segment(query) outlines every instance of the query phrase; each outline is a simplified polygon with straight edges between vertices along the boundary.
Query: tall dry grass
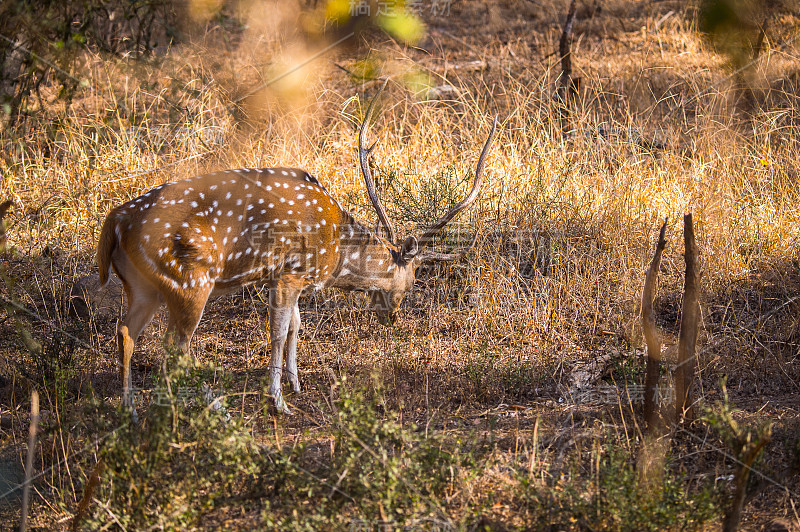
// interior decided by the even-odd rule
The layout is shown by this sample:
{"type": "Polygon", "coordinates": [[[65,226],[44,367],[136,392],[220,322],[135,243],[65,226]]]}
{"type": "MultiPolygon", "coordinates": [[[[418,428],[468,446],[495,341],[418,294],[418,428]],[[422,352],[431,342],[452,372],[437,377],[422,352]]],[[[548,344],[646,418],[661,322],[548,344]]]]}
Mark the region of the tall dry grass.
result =
{"type": "MultiPolygon", "coordinates": [[[[554,329],[566,338],[595,337],[599,327],[638,343],[635,304],[654,231],[664,217],[675,221],[691,210],[699,224],[707,292],[713,294],[748,276],[761,257],[772,263],[796,259],[798,239],[798,200],[795,183],[796,135],[792,88],[764,89],[764,109],[746,121],[732,107],[727,73],[682,16],[674,15],[658,28],[627,36],[624,41],[588,37],[574,47],[583,85],[567,136],[560,134],[552,86],[559,69],[555,58],[521,61],[496,51],[514,48],[494,42],[468,47],[465,54],[488,62],[483,71],[460,74],[457,60],[422,56],[390,44],[369,53],[381,74],[396,80],[384,98],[373,131],[380,142],[376,157],[378,167],[399,170],[403,185],[413,194],[445,164],[454,164],[462,176],[470,172],[494,113],[500,116],[501,130],[488,161],[484,188],[474,221],[489,234],[512,235],[546,233],[555,264],[549,274],[521,278],[488,235],[467,268],[469,285],[485,298],[487,330],[470,330],[467,336],[494,337],[554,329]],[[430,86],[449,82],[461,90],[456,100],[432,101],[410,91],[409,79],[425,79],[430,86]],[[525,284],[533,304],[519,304],[520,286],[525,284]],[[647,149],[651,140],[664,148],[647,149]]],[[[221,54],[214,49],[224,39],[214,32],[170,52],[165,59],[142,64],[87,57],[91,87],[48,139],[33,132],[11,145],[1,193],[16,201],[22,214],[12,232],[12,243],[30,253],[51,245],[90,253],[104,215],[112,206],[164,182],[219,168],[280,165],[300,166],[316,174],[337,197],[364,193],[355,158],[356,129],[374,85],[356,85],[326,58],[318,59],[237,105],[230,101],[282,68],[289,69],[309,56],[312,49],[245,31],[239,44],[221,54]]],[[[791,84],[791,62],[769,61],[762,78],[791,84]]],[[[360,55],[334,51],[333,60],[351,66],[360,55]]],[[[364,200],[353,206],[364,221],[372,221],[372,213],[364,200]]],[[[593,18],[584,29],[589,36],[597,29],[593,18]]],[[[667,257],[668,269],[677,272],[676,261],[667,257]]]]}

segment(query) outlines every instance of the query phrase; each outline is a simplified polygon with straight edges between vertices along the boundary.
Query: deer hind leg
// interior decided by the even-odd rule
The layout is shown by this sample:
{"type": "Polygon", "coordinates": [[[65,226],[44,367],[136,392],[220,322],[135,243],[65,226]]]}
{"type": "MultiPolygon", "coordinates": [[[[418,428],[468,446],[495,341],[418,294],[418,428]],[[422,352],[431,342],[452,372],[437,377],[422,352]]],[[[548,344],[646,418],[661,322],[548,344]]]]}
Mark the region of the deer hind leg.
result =
{"type": "Polygon", "coordinates": [[[301,323],[301,319],[299,310],[299,306],[296,302],[293,308],[289,326],[286,347],[286,370],[293,392],[299,393],[300,389],[297,366],[297,351],[298,335],[301,323]]]}
{"type": "Polygon", "coordinates": [[[161,304],[161,299],[158,291],[134,271],[126,272],[125,277],[119,276],[122,280],[129,304],[128,311],[118,327],[117,335],[120,363],[122,369],[123,405],[133,407],[130,395],[130,391],[132,387],[132,380],[130,366],[136,340],[144,329],[150,322],[161,304]]]}
{"type": "Polygon", "coordinates": [[[281,387],[281,380],[284,349],[286,345],[290,327],[300,292],[285,285],[281,285],[270,290],[270,338],[271,344],[270,381],[268,391],[278,412],[286,414],[291,414],[283,398],[281,387]]]}

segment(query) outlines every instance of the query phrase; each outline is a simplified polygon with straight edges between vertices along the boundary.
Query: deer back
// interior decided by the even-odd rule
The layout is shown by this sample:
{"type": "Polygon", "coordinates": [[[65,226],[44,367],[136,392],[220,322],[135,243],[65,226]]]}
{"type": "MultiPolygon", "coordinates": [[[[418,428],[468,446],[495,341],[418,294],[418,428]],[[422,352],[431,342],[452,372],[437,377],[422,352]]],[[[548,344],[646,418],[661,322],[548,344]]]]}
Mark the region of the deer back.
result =
{"type": "Polygon", "coordinates": [[[223,292],[253,282],[279,278],[303,284],[330,284],[342,267],[342,236],[353,235],[352,218],[314,177],[302,170],[289,168],[231,170],[203,175],[162,185],[112,210],[119,248],[140,272],[147,273],[158,289],[185,290],[192,288],[213,287],[214,292],[223,292]]]}

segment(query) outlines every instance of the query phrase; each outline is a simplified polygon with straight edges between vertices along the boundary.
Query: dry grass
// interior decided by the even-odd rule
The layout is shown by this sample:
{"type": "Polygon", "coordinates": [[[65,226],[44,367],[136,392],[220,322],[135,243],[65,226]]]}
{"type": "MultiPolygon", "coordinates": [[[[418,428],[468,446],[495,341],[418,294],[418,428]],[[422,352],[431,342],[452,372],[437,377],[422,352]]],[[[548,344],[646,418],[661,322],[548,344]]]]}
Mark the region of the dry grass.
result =
{"type": "MultiPolygon", "coordinates": [[[[581,6],[575,30],[574,60],[582,85],[567,135],[562,135],[553,90],[560,68],[553,54],[564,9],[559,1],[526,4],[455,2],[449,17],[429,18],[429,32],[420,49],[402,46],[376,33],[365,35],[356,49],[336,49],[237,104],[236,100],[318,50],[287,30],[299,14],[294,9],[236,32],[215,25],[160,57],[138,62],[87,54],[84,75],[91,83],[65,117],[13,134],[5,133],[0,199],[13,198],[17,209],[9,232],[8,272],[18,280],[12,296],[59,328],[69,328],[65,300],[74,279],[92,272],[93,250],[103,218],[111,207],[166,181],[217,169],[285,165],[309,169],[364,222],[374,223],[356,162],[356,129],[376,84],[353,79],[335,64],[355,72],[368,61],[392,80],[371,131],[380,142],[374,156],[379,169],[417,197],[425,197],[429,178],[451,164],[459,177],[469,176],[495,113],[502,125],[487,162],[484,190],[468,221],[482,231],[475,254],[460,264],[424,268],[415,295],[395,329],[380,328],[359,299],[328,292],[308,299],[303,310],[300,361],[304,395],[292,397],[302,415],[277,421],[280,438],[319,437],[331,422],[325,406],[334,378],[368,386],[374,373],[386,385],[386,403],[406,420],[444,431],[471,428],[497,438],[490,464],[460,501],[481,500],[487,489],[498,494],[491,518],[521,527],[525,513],[503,497],[513,483],[508,471],[533,461],[532,427],[541,418],[538,470],[543,474],[563,466],[561,453],[603,437],[609,426],[621,445],[635,448],[637,420],[623,405],[577,406],[559,403],[572,364],[610,351],[621,356],[613,378],[638,380],[642,369],[638,301],[657,232],[665,217],[670,220],[656,311],[665,333],[677,335],[682,282],[681,216],[693,212],[701,251],[703,324],[698,365],[703,397],[715,398],[720,377],[727,376],[733,399],[749,413],[773,418],[779,426],[765,467],[775,476],[787,466],[789,453],[780,447],[797,430],[800,377],[798,318],[800,221],[797,47],[789,43],[798,20],[787,15],[778,22],[754,78],[761,107],[748,117],[738,112],[725,63],[695,33],[690,9],[682,2],[608,2],[599,13],[581,6]],[[457,86],[460,96],[448,101],[428,100],[414,90],[420,81],[457,86]],[[529,409],[517,414],[500,405],[516,403],[529,409]],[[463,65],[483,61],[478,71],[463,65]]],[[[263,293],[250,289],[210,305],[193,342],[195,353],[234,374],[237,391],[258,389],[266,368],[263,293]]],[[[94,319],[79,335],[92,349],[79,349],[69,396],[84,396],[90,389],[113,400],[118,392],[111,318],[94,319]]],[[[797,519],[799,482],[785,478],[789,491],[762,489],[746,517],[759,525],[777,516],[797,519]]],[[[724,460],[686,436],[673,449],[680,471],[711,479],[727,470],[724,460]]],[[[134,379],[146,387],[160,367],[161,318],[148,329],[134,360],[134,379]]],[[[75,510],[82,480],[70,477],[68,496],[44,496],[36,512],[40,523],[51,523],[75,510]]],[[[6,318],[0,347],[11,368],[31,365],[6,318]]],[[[57,461],[84,441],[67,434],[46,460],[57,461]]],[[[239,405],[254,428],[271,424],[252,403],[239,405]]],[[[2,413],[21,404],[16,387],[0,397],[2,413]]],[[[30,318],[29,327],[42,339],[52,333],[52,326],[30,318]]],[[[50,484],[65,490],[63,470],[50,484]]],[[[399,214],[403,205],[390,201],[389,210],[399,214]]]]}

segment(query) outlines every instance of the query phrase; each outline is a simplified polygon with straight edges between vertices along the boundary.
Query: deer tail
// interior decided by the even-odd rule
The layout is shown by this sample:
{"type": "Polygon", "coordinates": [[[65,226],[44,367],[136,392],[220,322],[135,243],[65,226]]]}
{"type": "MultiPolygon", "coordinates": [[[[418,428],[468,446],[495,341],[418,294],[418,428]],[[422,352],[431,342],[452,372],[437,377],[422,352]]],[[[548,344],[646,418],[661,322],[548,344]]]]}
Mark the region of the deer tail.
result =
{"type": "Polygon", "coordinates": [[[108,283],[111,272],[112,264],[111,256],[119,243],[117,232],[117,221],[116,217],[112,211],[106,218],[101,231],[98,243],[97,252],[97,262],[101,287],[103,287],[108,283]]]}

